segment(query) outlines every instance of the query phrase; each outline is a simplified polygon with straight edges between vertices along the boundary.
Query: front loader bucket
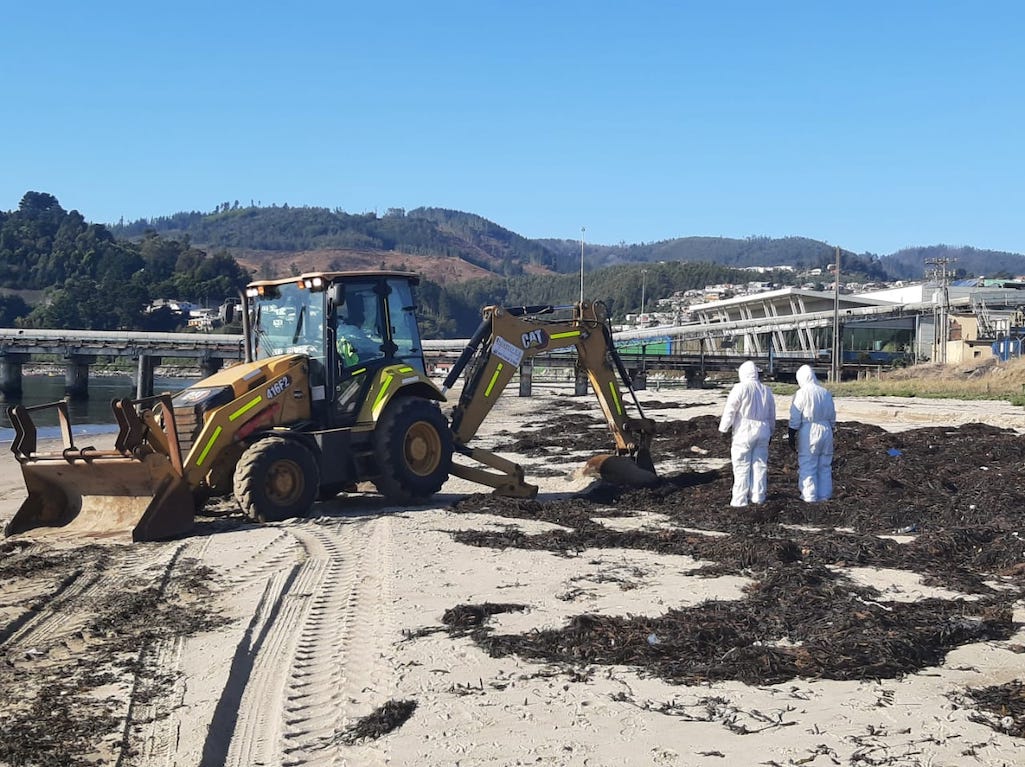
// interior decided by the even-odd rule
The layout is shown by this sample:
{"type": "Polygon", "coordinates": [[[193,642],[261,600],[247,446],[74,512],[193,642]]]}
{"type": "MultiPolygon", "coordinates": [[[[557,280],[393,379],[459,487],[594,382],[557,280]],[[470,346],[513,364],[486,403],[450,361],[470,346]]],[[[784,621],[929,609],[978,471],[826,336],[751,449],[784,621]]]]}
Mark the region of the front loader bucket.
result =
{"type": "Polygon", "coordinates": [[[106,537],[130,533],[133,541],[145,541],[169,538],[188,532],[193,526],[195,508],[192,493],[184,481],[173,423],[158,435],[149,435],[151,430],[158,427],[149,410],[138,411],[137,406],[151,400],[120,400],[112,404],[120,428],[114,451],[74,447],[64,401],[30,409],[18,406],[9,410],[17,434],[12,449],[21,465],[28,496],[4,530],[7,537],[42,527],[54,527],[74,536],[106,537]],[[35,428],[28,412],[46,407],[57,408],[64,440],[63,450],[51,452],[37,452],[35,428]]]}
{"type": "Polygon", "coordinates": [[[21,464],[28,496],[5,529],[5,535],[14,535],[39,527],[59,527],[68,533],[100,537],[131,532],[133,542],[168,538],[188,532],[193,527],[194,505],[192,496],[181,477],[174,476],[165,457],[154,454],[139,460],[133,458],[34,460],[21,464]]]}

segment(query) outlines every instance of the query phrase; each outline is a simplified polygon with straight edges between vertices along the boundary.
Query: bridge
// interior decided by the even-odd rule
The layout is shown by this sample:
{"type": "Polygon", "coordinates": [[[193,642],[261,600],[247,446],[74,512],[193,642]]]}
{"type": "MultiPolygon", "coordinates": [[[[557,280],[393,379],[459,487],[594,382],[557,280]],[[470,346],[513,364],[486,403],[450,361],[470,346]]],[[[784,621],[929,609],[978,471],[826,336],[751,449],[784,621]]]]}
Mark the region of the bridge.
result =
{"type": "Polygon", "coordinates": [[[56,355],[65,362],[65,392],[72,398],[87,398],[89,367],[103,357],[133,359],[137,364],[137,391],[140,396],[149,396],[153,390],[153,373],[164,357],[193,359],[204,375],[209,375],[222,367],[225,361],[237,361],[244,357],[242,336],[208,334],[36,329],[0,329],[0,395],[5,399],[19,399],[22,393],[22,366],[38,355],[56,355]]]}
{"type": "MultiPolygon", "coordinates": [[[[65,365],[65,391],[72,398],[87,398],[89,370],[101,357],[130,359],[136,363],[136,389],[139,397],[152,395],[154,370],[165,358],[192,359],[204,376],[219,370],[226,361],[238,361],[244,358],[243,338],[239,335],[217,334],[0,328],[0,398],[19,399],[22,393],[22,366],[38,355],[58,356],[65,365]]],[[[707,371],[733,371],[746,359],[756,359],[769,376],[790,376],[801,364],[810,364],[821,372],[829,370],[830,360],[809,352],[753,354],[695,353],[645,354],[643,340],[669,341],[672,348],[682,348],[685,343],[714,338],[726,338],[745,333],[777,333],[831,325],[836,319],[833,311],[715,323],[702,323],[616,332],[613,340],[627,347],[642,347],[642,353],[621,352],[628,369],[641,386],[647,370],[681,371],[692,384],[702,381],[707,371]]],[[[425,355],[436,364],[456,357],[466,345],[466,340],[424,340],[425,355]]],[[[888,316],[908,316],[902,308],[891,305],[845,309],[842,313],[843,323],[888,316]]],[[[570,353],[535,357],[535,364],[573,367],[575,356],[570,353]]]]}

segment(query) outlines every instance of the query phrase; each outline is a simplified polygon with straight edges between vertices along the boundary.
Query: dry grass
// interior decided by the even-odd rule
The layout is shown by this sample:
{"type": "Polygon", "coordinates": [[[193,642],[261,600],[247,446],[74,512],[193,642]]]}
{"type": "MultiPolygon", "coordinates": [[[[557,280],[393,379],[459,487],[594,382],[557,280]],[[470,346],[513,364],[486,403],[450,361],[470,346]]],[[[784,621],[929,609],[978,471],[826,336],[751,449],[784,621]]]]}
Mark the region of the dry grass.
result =
{"type": "Polygon", "coordinates": [[[1025,405],[1025,359],[1017,358],[1004,363],[989,359],[963,365],[922,364],[883,373],[880,377],[848,382],[829,387],[834,394],[845,396],[892,396],[942,398],[1007,400],[1015,404],[1025,405]]]}
{"type": "Polygon", "coordinates": [[[415,270],[418,274],[429,275],[431,280],[441,284],[452,284],[494,276],[493,272],[457,257],[414,255],[393,251],[364,250],[360,249],[325,248],[305,251],[286,252],[237,249],[231,253],[243,266],[259,276],[268,273],[278,277],[288,276],[291,265],[296,264],[302,271],[333,270],[362,270],[393,269],[403,271],[415,270]]]}

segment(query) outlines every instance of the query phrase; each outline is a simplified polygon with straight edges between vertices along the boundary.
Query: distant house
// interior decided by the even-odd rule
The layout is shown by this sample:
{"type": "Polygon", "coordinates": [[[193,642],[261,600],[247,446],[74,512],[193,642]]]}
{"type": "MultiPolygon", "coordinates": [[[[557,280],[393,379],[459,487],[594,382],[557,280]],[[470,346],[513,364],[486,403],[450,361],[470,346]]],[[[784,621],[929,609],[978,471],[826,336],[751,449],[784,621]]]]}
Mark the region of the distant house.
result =
{"type": "Polygon", "coordinates": [[[187,323],[187,327],[203,331],[209,331],[221,325],[221,320],[217,309],[192,309],[189,313],[189,318],[187,323]]]}
{"type": "Polygon", "coordinates": [[[164,308],[187,315],[196,307],[190,302],[173,299],[160,298],[152,301],[145,311],[150,312],[164,308]]]}

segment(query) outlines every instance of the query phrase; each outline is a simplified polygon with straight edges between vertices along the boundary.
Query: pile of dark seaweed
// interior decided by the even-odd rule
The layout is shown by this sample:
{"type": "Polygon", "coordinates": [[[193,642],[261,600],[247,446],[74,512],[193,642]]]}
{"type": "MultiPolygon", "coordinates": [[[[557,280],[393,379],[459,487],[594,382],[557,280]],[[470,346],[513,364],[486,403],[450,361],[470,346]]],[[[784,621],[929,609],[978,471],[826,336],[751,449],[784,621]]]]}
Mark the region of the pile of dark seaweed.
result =
{"type": "MultiPolygon", "coordinates": [[[[753,579],[744,599],[713,601],[651,617],[579,614],[564,627],[521,634],[496,634],[487,625],[488,610],[463,604],[445,614],[451,632],[469,635],[494,656],[511,655],[577,667],[623,663],[678,684],[734,679],[750,684],[773,684],[800,677],[852,680],[895,678],[943,663],[946,653],[966,643],[1009,640],[1019,628],[1011,618],[1025,581],[1025,438],[1013,431],[979,424],[894,431],[857,423],[840,423],[836,436],[833,500],[816,504],[802,503],[797,490],[797,459],[785,441],[786,423],[780,422],[770,448],[769,497],[764,505],[730,508],[731,469],[677,472],[652,489],[629,489],[600,485],[577,497],[553,500],[516,500],[476,494],[454,505],[456,510],[559,523],[564,528],[531,535],[511,529],[458,531],[457,540],[475,546],[548,550],[570,557],[591,548],[622,548],[688,555],[705,563],[696,575],[741,574],[753,579]],[[970,598],[891,601],[872,587],[857,584],[842,573],[845,566],[893,568],[918,573],[925,584],[954,590],[970,598]],[[618,530],[600,523],[603,517],[655,513],[665,521],[656,529],[618,530]],[[701,530],[727,532],[729,536],[704,535],[701,530]]],[[[574,413],[566,424],[555,414],[543,430],[518,434],[497,449],[517,449],[545,459],[570,451],[609,452],[609,435],[594,418],[582,429],[581,415],[574,413]]],[[[717,417],[662,422],[652,450],[655,461],[683,465],[696,456],[729,460],[729,440],[717,431],[717,417]]],[[[1007,711],[1000,730],[1020,736],[1025,730],[1025,714],[1020,687],[1005,685],[970,692],[980,709],[1007,711]]],[[[499,605],[500,610],[529,609],[529,605],[499,605]]]]}
{"type": "Polygon", "coordinates": [[[158,584],[112,591],[86,605],[93,614],[69,637],[57,632],[37,638],[28,648],[16,640],[19,632],[41,612],[60,602],[64,589],[99,582],[123,570],[136,554],[131,546],[86,545],[60,551],[13,538],[0,545],[0,583],[7,585],[31,582],[34,578],[50,584],[29,604],[10,603],[8,607],[24,607],[23,614],[0,625],[0,683],[6,694],[0,712],[0,764],[74,767],[97,764],[97,752],[106,745],[112,753],[119,753],[118,763],[131,763],[132,752],[123,717],[123,702],[97,694],[107,686],[128,684],[130,691],[129,707],[137,707],[163,695],[175,680],[160,665],[154,651],[160,643],[206,631],[226,622],[208,605],[210,571],[192,560],[172,558],[158,584]]]}

